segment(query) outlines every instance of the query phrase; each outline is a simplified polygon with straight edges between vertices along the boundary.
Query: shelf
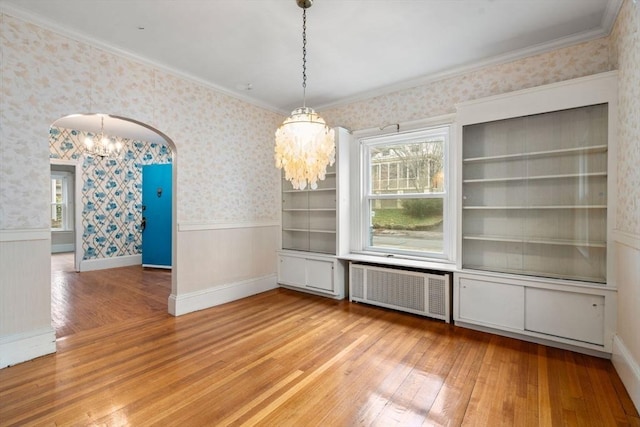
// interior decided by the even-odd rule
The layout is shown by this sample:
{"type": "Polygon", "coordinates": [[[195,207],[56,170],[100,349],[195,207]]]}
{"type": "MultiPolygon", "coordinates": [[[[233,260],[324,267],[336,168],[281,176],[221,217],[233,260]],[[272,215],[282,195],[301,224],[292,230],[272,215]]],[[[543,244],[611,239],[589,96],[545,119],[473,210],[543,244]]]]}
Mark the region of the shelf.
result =
{"type": "Polygon", "coordinates": [[[281,230],[291,232],[317,233],[332,234],[336,234],[336,230],[329,230],[313,229],[309,229],[289,228],[284,228],[281,230]]]}
{"type": "Polygon", "coordinates": [[[463,162],[467,163],[476,162],[486,162],[502,160],[513,160],[537,157],[550,157],[568,154],[581,154],[605,152],[607,151],[607,145],[596,145],[598,146],[571,148],[567,149],[549,150],[525,153],[518,153],[502,155],[480,157],[463,159],[463,162]]]}
{"type": "Polygon", "coordinates": [[[284,190],[281,192],[286,193],[300,193],[300,194],[304,193],[323,192],[330,191],[335,192],[337,188],[318,188],[314,190],[310,189],[298,190],[284,190]]]}
{"type": "Polygon", "coordinates": [[[464,206],[463,209],[466,210],[524,210],[547,209],[605,209],[608,207],[605,205],[559,205],[557,206],[464,206]]]}
{"type": "Polygon", "coordinates": [[[463,180],[463,183],[480,183],[499,182],[522,181],[542,180],[547,179],[557,179],[576,178],[599,177],[606,177],[608,173],[604,172],[598,172],[596,173],[572,174],[540,175],[542,176],[521,177],[499,178],[473,179],[463,180]]]}
{"type": "Polygon", "coordinates": [[[556,279],[571,280],[592,283],[592,284],[605,286],[606,284],[604,278],[598,278],[573,275],[556,274],[548,272],[540,272],[527,270],[525,271],[517,269],[497,268],[491,268],[479,265],[463,264],[463,270],[467,270],[465,269],[493,272],[497,272],[509,274],[514,274],[520,276],[524,275],[527,276],[539,277],[556,279]]]}
{"type": "Polygon", "coordinates": [[[491,241],[496,242],[519,243],[525,243],[547,245],[570,246],[583,247],[606,248],[606,242],[597,241],[593,242],[579,241],[568,239],[559,239],[525,238],[520,239],[512,237],[504,236],[476,235],[464,235],[463,239],[468,240],[491,241]]]}
{"type": "Polygon", "coordinates": [[[335,208],[295,208],[290,209],[284,208],[281,210],[284,212],[336,212],[335,208]]]}

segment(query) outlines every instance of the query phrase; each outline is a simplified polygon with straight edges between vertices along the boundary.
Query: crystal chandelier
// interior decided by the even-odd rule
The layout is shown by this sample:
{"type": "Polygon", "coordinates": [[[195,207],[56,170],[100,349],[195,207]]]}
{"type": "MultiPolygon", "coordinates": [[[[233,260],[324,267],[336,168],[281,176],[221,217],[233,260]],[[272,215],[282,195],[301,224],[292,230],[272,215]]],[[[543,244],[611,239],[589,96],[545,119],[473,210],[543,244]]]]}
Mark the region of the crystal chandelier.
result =
{"type": "Polygon", "coordinates": [[[84,150],[86,154],[95,157],[115,159],[119,158],[123,153],[124,146],[120,139],[116,138],[112,139],[104,135],[104,116],[101,114],[101,124],[100,133],[92,137],[88,135],[85,139],[84,144],[84,150]]]}
{"type": "Polygon", "coordinates": [[[325,122],[312,108],[306,107],[306,9],[312,5],[313,0],[296,0],[298,6],[303,9],[303,71],[302,75],[303,99],[303,106],[294,110],[276,131],[275,153],[276,167],[284,170],[286,179],[290,181],[294,189],[305,189],[308,184],[311,189],[317,189],[317,181],[325,179],[327,166],[333,165],[335,161],[335,154],[334,131],[328,128],[325,122]]]}

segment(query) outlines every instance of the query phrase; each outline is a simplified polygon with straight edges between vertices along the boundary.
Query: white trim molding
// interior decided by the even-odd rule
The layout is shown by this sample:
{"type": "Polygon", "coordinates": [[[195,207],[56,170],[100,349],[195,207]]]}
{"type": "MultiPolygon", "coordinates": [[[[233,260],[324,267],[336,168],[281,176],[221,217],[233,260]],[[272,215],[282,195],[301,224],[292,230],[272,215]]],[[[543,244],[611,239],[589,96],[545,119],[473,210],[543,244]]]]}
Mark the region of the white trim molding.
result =
{"type": "Polygon", "coordinates": [[[616,335],[613,341],[613,347],[612,362],[617,372],[629,394],[636,408],[640,411],[640,365],[632,356],[620,338],[616,335]]]}
{"type": "Polygon", "coordinates": [[[138,254],[136,255],[130,255],[108,258],[81,260],[80,265],[80,270],[81,272],[98,270],[123,267],[142,264],[142,256],[138,254]]]}
{"type": "Polygon", "coordinates": [[[50,327],[46,328],[12,335],[0,337],[0,369],[20,363],[42,356],[56,352],[56,338],[54,329],[50,327]]]}
{"type": "Polygon", "coordinates": [[[175,316],[178,316],[192,312],[205,309],[278,288],[277,279],[275,274],[243,281],[215,286],[203,290],[180,295],[170,294],[168,302],[169,313],[175,316]]]}
{"type": "Polygon", "coordinates": [[[189,231],[218,230],[221,229],[238,229],[245,228],[268,227],[280,227],[280,222],[276,220],[268,220],[264,221],[240,222],[239,223],[233,222],[178,222],[178,231],[182,232],[189,231]]]}
{"type": "Polygon", "coordinates": [[[613,239],[617,242],[633,249],[640,250],[640,236],[636,235],[617,229],[613,230],[613,239]]]}
{"type": "Polygon", "coordinates": [[[0,242],[23,241],[46,240],[51,240],[51,230],[48,228],[38,228],[36,229],[26,229],[4,230],[0,230],[0,242]]]}

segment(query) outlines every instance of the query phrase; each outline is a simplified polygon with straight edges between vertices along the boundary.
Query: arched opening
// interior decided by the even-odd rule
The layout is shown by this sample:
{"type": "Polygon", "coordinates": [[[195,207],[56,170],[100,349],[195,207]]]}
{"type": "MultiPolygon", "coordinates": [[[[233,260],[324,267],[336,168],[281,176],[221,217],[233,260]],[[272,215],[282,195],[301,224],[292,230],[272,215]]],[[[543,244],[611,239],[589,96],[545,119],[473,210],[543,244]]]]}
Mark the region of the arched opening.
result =
{"type": "MultiPolygon", "coordinates": [[[[176,259],[177,153],[175,144],[168,136],[151,126],[133,119],[113,115],[92,113],[68,115],[51,123],[49,143],[50,161],[53,170],[75,173],[75,184],[72,192],[76,197],[65,209],[58,207],[52,198],[52,222],[57,212],[67,212],[67,228],[71,220],[74,224],[74,271],[81,272],[140,264],[142,253],[142,169],[145,165],[170,163],[172,192],[171,207],[171,293],[175,294],[175,287],[177,270],[176,259]],[[101,125],[105,136],[116,138],[124,144],[123,154],[116,159],[91,155],[85,152],[84,137],[94,137],[101,133],[101,125]]],[[[52,232],[52,251],[55,243],[52,232]]],[[[52,179],[52,190],[56,182],[52,179]]]]}

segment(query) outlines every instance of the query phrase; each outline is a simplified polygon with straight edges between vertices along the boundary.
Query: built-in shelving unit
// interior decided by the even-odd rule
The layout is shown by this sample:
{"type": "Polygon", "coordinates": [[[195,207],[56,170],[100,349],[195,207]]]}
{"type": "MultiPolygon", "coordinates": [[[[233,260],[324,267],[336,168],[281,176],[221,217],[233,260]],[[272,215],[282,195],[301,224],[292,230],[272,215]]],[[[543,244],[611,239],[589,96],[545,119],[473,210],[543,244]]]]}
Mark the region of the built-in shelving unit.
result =
{"type": "Polygon", "coordinates": [[[295,190],[283,175],[282,182],[282,249],[279,254],[278,280],[281,285],[336,298],[344,298],[346,269],[343,261],[338,260],[337,256],[346,252],[348,247],[347,223],[349,218],[348,207],[349,201],[347,192],[341,194],[341,189],[348,189],[348,184],[340,182],[348,179],[348,143],[350,136],[346,129],[336,128],[336,163],[327,169],[326,178],[318,183],[318,189],[295,190]],[[340,230],[345,231],[341,236],[340,230]]]}
{"type": "Polygon", "coordinates": [[[598,351],[611,352],[615,322],[615,289],[610,282],[609,238],[612,228],[611,219],[615,180],[616,73],[612,72],[470,102],[458,106],[459,163],[458,186],[460,206],[458,214],[458,271],[454,275],[454,320],[461,325],[562,343],[598,351]]]}
{"type": "Polygon", "coordinates": [[[580,280],[602,283],[606,282],[607,152],[607,103],[463,126],[462,233],[462,267],[468,268],[580,280]]]}

